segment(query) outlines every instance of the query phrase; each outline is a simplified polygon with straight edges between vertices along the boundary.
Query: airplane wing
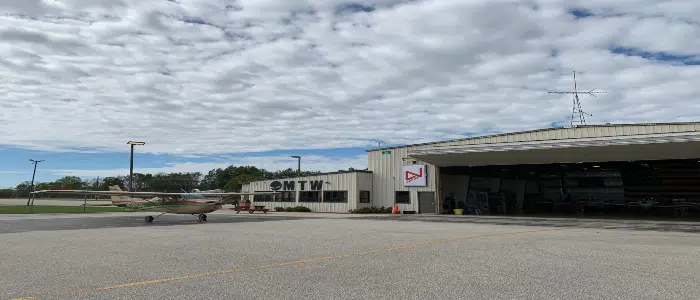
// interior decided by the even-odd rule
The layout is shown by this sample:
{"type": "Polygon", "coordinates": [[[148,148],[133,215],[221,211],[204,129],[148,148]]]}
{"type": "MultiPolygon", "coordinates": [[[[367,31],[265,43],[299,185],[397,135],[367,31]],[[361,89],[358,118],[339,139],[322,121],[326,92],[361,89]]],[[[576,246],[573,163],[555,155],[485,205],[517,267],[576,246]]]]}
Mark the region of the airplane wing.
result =
{"type": "MultiPolygon", "coordinates": [[[[204,196],[215,196],[236,195],[274,195],[281,194],[281,192],[260,192],[240,193],[236,192],[226,193],[198,193],[194,192],[196,193],[188,193],[191,194],[196,194],[204,196]]],[[[187,193],[181,193],[184,194],[189,194],[187,193]]]]}
{"type": "Polygon", "coordinates": [[[38,194],[42,193],[51,194],[84,194],[97,195],[120,196],[172,196],[187,195],[196,194],[204,196],[214,196],[237,195],[262,195],[281,194],[278,192],[262,192],[240,193],[234,193],[236,192],[228,193],[178,193],[156,192],[139,192],[117,191],[106,191],[84,190],[41,190],[37,191],[31,192],[31,194],[38,194]]]}

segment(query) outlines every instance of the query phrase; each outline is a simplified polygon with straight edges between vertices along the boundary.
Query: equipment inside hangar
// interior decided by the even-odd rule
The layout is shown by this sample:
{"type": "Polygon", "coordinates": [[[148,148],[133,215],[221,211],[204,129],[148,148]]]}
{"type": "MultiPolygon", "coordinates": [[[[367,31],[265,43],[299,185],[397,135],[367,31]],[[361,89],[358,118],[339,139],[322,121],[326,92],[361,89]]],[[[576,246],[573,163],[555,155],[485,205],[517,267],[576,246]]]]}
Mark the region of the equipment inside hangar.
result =
{"type": "Polygon", "coordinates": [[[460,209],[467,213],[477,213],[496,215],[544,214],[592,214],[637,215],[679,217],[700,215],[700,163],[696,158],[683,160],[662,160],[650,161],[570,163],[458,167],[440,167],[441,205],[441,213],[446,214],[454,213],[454,209],[460,209]]]}
{"type": "Polygon", "coordinates": [[[700,217],[700,133],[694,128],[693,131],[670,134],[642,134],[619,136],[562,139],[558,140],[513,142],[435,147],[410,151],[410,156],[433,165],[439,168],[440,205],[441,213],[454,213],[454,209],[462,209],[465,213],[502,214],[569,214],[574,213],[620,215],[626,214],[673,217],[700,217]]]}

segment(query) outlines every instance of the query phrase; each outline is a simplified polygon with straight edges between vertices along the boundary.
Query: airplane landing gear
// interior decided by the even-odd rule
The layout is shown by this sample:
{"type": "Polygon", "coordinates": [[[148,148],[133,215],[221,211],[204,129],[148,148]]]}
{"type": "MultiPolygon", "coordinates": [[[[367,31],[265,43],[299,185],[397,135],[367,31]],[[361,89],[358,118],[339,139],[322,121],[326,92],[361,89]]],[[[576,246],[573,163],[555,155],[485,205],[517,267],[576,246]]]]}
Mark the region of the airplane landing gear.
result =
{"type": "Polygon", "coordinates": [[[151,223],[157,218],[165,214],[166,213],[161,213],[161,214],[155,217],[151,216],[146,216],[145,219],[146,222],[151,223]]]}
{"type": "Polygon", "coordinates": [[[199,222],[206,222],[207,218],[206,214],[199,214],[199,222]]]}

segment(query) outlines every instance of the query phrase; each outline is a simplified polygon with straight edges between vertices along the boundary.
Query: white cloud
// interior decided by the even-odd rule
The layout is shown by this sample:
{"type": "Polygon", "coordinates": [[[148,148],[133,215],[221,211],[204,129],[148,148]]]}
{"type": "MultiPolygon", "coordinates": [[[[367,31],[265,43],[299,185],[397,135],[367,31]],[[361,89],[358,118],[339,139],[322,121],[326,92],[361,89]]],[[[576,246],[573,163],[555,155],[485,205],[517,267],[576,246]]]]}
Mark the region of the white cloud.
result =
{"type": "MultiPolygon", "coordinates": [[[[167,173],[176,172],[200,172],[206,175],[209,170],[219,168],[225,168],[231,165],[236,166],[246,166],[250,165],[270,171],[282,170],[290,168],[297,169],[297,159],[286,156],[260,156],[258,157],[252,157],[232,158],[227,160],[216,162],[201,162],[171,163],[164,167],[152,168],[144,168],[134,167],[134,173],[148,173],[155,174],[161,172],[167,173]]],[[[309,170],[327,172],[331,172],[349,168],[362,169],[367,168],[367,155],[352,157],[340,158],[312,155],[302,157],[301,162],[301,166],[302,170],[309,170]]],[[[49,170],[45,171],[58,176],[70,176],[89,177],[124,176],[129,174],[129,168],[123,168],[119,169],[99,170],[49,170]]]]}
{"type": "Polygon", "coordinates": [[[14,171],[0,170],[0,174],[25,174],[29,173],[31,174],[30,172],[22,171],[14,171]]]}
{"type": "Polygon", "coordinates": [[[573,1],[569,0],[483,1],[438,0],[428,1],[357,1],[355,6],[377,4],[375,11],[354,13],[338,8],[345,0],[282,1],[246,0],[229,4],[219,0],[157,2],[129,0],[10,1],[0,2],[0,52],[0,95],[0,144],[45,150],[97,149],[125,151],[126,140],[146,140],[140,152],[198,155],[300,148],[371,147],[375,140],[398,143],[454,138],[466,132],[529,130],[569,119],[571,106],[569,97],[547,94],[547,89],[571,89],[571,68],[584,72],[578,84],[584,89],[596,88],[609,93],[596,98],[582,97],[584,110],[593,114],[588,123],[696,120],[700,110],[700,85],[695,84],[700,74],[699,66],[679,66],[611,53],[608,48],[614,46],[652,52],[662,51],[678,55],[700,55],[700,18],[699,1],[573,1]],[[576,6],[605,17],[575,19],[568,11],[576,6]]]}

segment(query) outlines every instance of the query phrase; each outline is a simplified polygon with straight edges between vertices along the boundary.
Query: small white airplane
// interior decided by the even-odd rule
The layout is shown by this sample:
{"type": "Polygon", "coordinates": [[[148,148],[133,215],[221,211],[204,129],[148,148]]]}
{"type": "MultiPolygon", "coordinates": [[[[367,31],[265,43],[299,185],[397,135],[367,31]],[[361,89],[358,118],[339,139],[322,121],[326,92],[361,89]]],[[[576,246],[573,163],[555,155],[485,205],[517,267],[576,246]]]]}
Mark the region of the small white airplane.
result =
{"type": "Polygon", "coordinates": [[[110,191],[72,190],[41,190],[30,193],[35,195],[38,194],[82,194],[111,196],[111,205],[120,207],[124,207],[139,211],[160,212],[159,216],[146,216],[145,221],[151,223],[158,217],[167,213],[176,214],[183,214],[198,215],[199,222],[206,222],[207,217],[205,213],[210,213],[221,208],[223,204],[222,196],[281,194],[277,192],[230,193],[220,192],[200,192],[196,189],[191,193],[144,192],[134,192],[122,191],[118,185],[110,186],[110,191]],[[138,196],[151,197],[150,199],[135,198],[138,196]],[[204,197],[218,197],[218,199],[208,199],[204,197]]]}

